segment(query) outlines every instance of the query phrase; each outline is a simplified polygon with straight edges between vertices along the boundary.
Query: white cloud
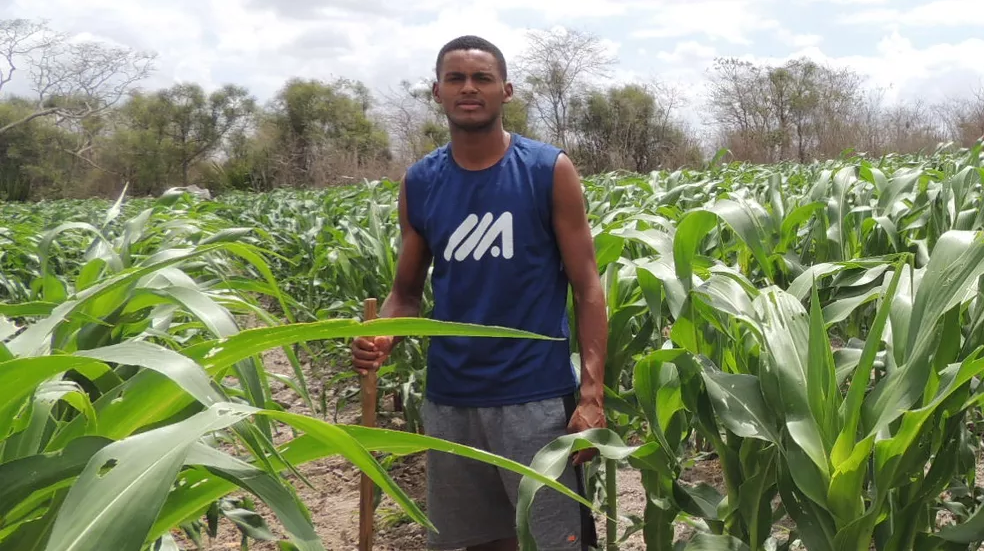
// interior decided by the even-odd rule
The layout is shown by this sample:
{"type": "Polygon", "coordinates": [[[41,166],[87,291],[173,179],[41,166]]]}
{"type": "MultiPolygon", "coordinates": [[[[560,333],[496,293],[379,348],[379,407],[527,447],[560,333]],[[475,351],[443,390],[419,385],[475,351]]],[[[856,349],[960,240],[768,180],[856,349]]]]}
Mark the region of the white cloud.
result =
{"type": "Polygon", "coordinates": [[[824,41],[824,36],[816,34],[800,34],[792,32],[787,29],[783,28],[776,31],[775,36],[782,42],[787,45],[798,48],[803,48],[818,45],[824,41]]]}
{"type": "Polygon", "coordinates": [[[924,40],[917,47],[906,34],[910,25],[925,36],[927,29],[954,24],[982,24],[981,0],[929,0],[914,8],[892,8],[888,0],[792,0],[792,5],[776,0],[600,0],[594,2],[506,0],[493,4],[470,0],[416,0],[402,5],[384,0],[191,0],[119,2],[111,0],[0,0],[5,17],[47,18],[57,29],[159,52],[158,72],[143,85],[149,89],[191,80],[210,88],[229,82],[245,85],[261,100],[269,99],[290,77],[329,79],[342,76],[360,80],[381,93],[403,80],[431,76],[436,53],[447,40],[462,34],[477,34],[493,40],[511,60],[522,51],[526,43],[524,22],[532,14],[549,26],[595,29],[609,50],[624,58],[611,81],[659,79],[686,89],[695,113],[699,111],[707,71],[716,55],[777,63],[804,55],[823,63],[853,68],[873,85],[889,88],[888,98],[918,94],[964,93],[984,76],[984,39],[951,40],[944,29],[935,45],[924,40]],[[847,13],[845,22],[868,24],[881,39],[875,46],[858,42],[850,56],[831,56],[829,45],[844,46],[839,37],[822,25],[796,20],[794,6],[808,4],[826,14],[825,20],[835,23],[839,13],[847,13]]]}
{"type": "Polygon", "coordinates": [[[601,0],[581,1],[559,0],[500,0],[494,5],[501,10],[532,10],[543,16],[552,23],[563,21],[568,22],[575,19],[600,18],[627,15],[647,8],[650,3],[633,0],[601,0]]]}
{"type": "Polygon", "coordinates": [[[832,55],[820,43],[820,36],[799,35],[792,33],[776,35],[781,40],[790,44],[801,43],[783,55],[766,56],[749,53],[735,53],[735,48],[728,45],[712,45],[692,40],[682,40],[669,49],[664,49],[652,56],[666,66],[658,72],[659,78],[674,84],[686,92],[688,103],[681,114],[693,124],[700,125],[705,113],[704,104],[708,87],[708,73],[715,57],[734,57],[760,64],[778,65],[793,59],[806,57],[825,65],[852,70],[863,79],[865,86],[884,90],[883,98],[886,104],[919,98],[932,102],[955,96],[965,97],[984,85],[984,39],[974,37],[950,43],[943,42],[919,48],[901,31],[891,31],[882,37],[873,49],[863,54],[832,55]]]}
{"type": "Polygon", "coordinates": [[[209,88],[228,82],[242,83],[263,100],[269,97],[290,77],[328,79],[343,76],[362,80],[377,90],[398,84],[401,79],[432,74],[435,55],[443,43],[460,34],[480,34],[498,44],[508,58],[517,55],[524,45],[523,30],[503,23],[496,7],[475,3],[463,4],[439,0],[415,3],[398,13],[392,3],[375,0],[337,2],[290,2],[283,0],[214,0],[205,4],[184,0],[166,4],[150,0],[116,3],[106,0],[50,0],[46,2],[14,0],[13,17],[47,18],[54,28],[72,33],[87,33],[137,48],[155,50],[159,55],[156,74],[143,84],[149,88],[167,86],[176,81],[193,80],[209,88]],[[444,8],[435,13],[420,11],[429,6],[444,8]]]}
{"type": "Polygon", "coordinates": [[[866,58],[862,57],[855,58],[854,62],[857,68],[864,73],[870,74],[873,82],[882,86],[897,86],[901,95],[905,95],[908,89],[918,86],[920,81],[931,81],[939,79],[952,72],[962,72],[979,76],[984,75],[984,66],[981,62],[984,57],[984,41],[980,38],[972,38],[956,43],[939,43],[920,49],[913,46],[912,42],[895,31],[881,40],[877,48],[879,55],[866,58]]]}
{"type": "Polygon", "coordinates": [[[900,26],[925,27],[984,26],[984,6],[980,0],[935,0],[907,9],[888,8],[874,9],[853,13],[846,13],[841,15],[838,20],[841,24],[860,25],[874,25],[891,28],[900,26]]]}
{"type": "Polygon", "coordinates": [[[750,55],[735,56],[749,61],[776,65],[795,58],[804,57],[835,67],[851,69],[864,79],[868,86],[885,89],[885,100],[892,102],[902,99],[911,99],[917,96],[933,101],[949,94],[964,95],[970,91],[967,86],[973,86],[975,81],[984,79],[984,66],[980,61],[984,56],[984,39],[972,38],[956,43],[941,43],[922,48],[915,47],[911,40],[894,30],[878,42],[875,53],[867,55],[829,56],[820,47],[814,46],[800,49],[785,56],[770,57],[750,55]],[[962,78],[952,78],[958,74],[962,78]]]}
{"type": "MultiPolygon", "coordinates": [[[[694,0],[685,2],[674,1],[652,5],[651,14],[641,28],[630,33],[633,38],[668,38],[701,35],[714,41],[721,40],[734,44],[747,45],[752,43],[750,34],[765,30],[776,30],[783,27],[775,17],[771,17],[762,10],[765,5],[772,3],[766,0],[694,0]]],[[[782,4],[772,4],[778,9],[782,9],[782,4]]]]}
{"type": "Polygon", "coordinates": [[[796,3],[816,4],[817,3],[823,4],[846,5],[876,5],[889,4],[891,0],[795,0],[796,3]]]}
{"type": "Polygon", "coordinates": [[[672,52],[662,51],[656,54],[656,57],[672,64],[694,64],[694,62],[705,62],[711,60],[716,54],[716,49],[711,46],[705,45],[695,41],[683,41],[677,43],[672,52]]]}

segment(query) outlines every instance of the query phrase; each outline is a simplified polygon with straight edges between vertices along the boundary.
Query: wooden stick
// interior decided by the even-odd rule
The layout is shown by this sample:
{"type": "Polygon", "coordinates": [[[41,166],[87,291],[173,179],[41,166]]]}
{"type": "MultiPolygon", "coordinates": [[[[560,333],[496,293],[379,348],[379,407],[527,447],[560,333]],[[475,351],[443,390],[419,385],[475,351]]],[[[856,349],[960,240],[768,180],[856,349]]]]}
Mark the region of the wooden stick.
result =
{"type": "MultiPolygon", "coordinates": [[[[360,479],[360,514],[359,530],[360,538],[359,551],[371,551],[373,544],[373,502],[374,486],[371,479],[363,472],[360,479]]],[[[363,426],[374,427],[376,423],[377,381],[377,374],[376,370],[370,370],[365,376],[361,377],[361,390],[362,422],[363,426]]],[[[365,299],[364,306],[364,320],[368,321],[377,318],[377,302],[375,298],[365,299]]]]}

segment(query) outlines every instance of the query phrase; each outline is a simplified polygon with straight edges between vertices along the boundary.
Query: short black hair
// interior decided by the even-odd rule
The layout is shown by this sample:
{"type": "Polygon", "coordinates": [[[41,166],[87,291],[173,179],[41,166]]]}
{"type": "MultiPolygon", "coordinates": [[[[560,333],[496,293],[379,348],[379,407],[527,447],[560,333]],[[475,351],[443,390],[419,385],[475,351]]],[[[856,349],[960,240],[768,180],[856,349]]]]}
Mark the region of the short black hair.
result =
{"type": "Polygon", "coordinates": [[[436,75],[439,81],[440,78],[441,65],[444,57],[448,52],[462,50],[479,50],[487,52],[491,54],[496,58],[503,80],[507,80],[507,65],[504,56],[499,48],[489,41],[483,38],[473,35],[465,35],[454,39],[443,46],[438,54],[435,67],[436,75]]]}

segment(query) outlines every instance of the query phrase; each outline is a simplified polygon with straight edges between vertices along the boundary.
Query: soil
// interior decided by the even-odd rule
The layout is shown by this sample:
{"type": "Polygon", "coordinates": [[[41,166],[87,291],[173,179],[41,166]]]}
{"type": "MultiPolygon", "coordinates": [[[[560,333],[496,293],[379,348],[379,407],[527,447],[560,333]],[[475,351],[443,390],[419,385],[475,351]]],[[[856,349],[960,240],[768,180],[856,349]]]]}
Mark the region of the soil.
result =
{"type": "MultiPolygon", "coordinates": [[[[293,475],[285,476],[295,487],[302,502],[309,508],[316,530],[327,550],[357,549],[359,534],[359,495],[360,471],[340,455],[299,465],[298,469],[310,483],[311,487],[293,475]]],[[[410,520],[385,494],[375,514],[374,549],[383,550],[424,549],[424,532],[410,520]]],[[[425,492],[424,463],[420,454],[398,460],[389,471],[390,476],[424,509],[425,492]]],[[[290,412],[322,418],[320,414],[313,413],[295,391],[279,381],[270,379],[272,399],[290,412]]],[[[221,519],[217,536],[214,540],[203,533],[201,550],[240,549],[241,533],[229,520],[221,519]]],[[[293,370],[283,350],[278,348],[263,353],[264,365],[268,372],[293,377],[293,370]]],[[[328,416],[338,424],[359,424],[361,415],[359,401],[354,401],[339,410],[337,420],[334,419],[334,400],[328,402],[328,416]]],[[[381,408],[377,415],[377,427],[400,429],[399,419],[392,419],[392,400],[381,400],[381,408]]],[[[274,534],[287,540],[287,534],[273,513],[261,502],[256,500],[256,510],[264,519],[274,534]]],[[[321,390],[306,364],[304,368],[313,402],[319,404],[321,390]]],[[[257,551],[280,551],[277,542],[249,540],[249,549],[257,551]]],[[[274,442],[279,445],[293,439],[290,427],[278,424],[274,442]]],[[[178,530],[174,535],[181,549],[200,549],[178,530]]],[[[243,497],[245,493],[237,492],[230,497],[243,497]]]]}
{"type": "MultiPolygon", "coordinates": [[[[360,472],[342,457],[336,456],[301,465],[297,468],[311,482],[313,489],[292,475],[287,477],[310,510],[317,533],[328,550],[357,550],[359,535],[359,488],[360,472]]],[[[385,493],[375,513],[373,550],[415,551],[426,549],[424,529],[410,519],[385,493]]],[[[618,472],[618,506],[620,517],[617,531],[621,534],[631,525],[630,516],[642,517],[646,500],[638,471],[627,467],[618,472]]],[[[423,453],[398,459],[390,469],[390,475],[425,512],[426,475],[423,453]]],[[[179,530],[171,532],[181,550],[224,550],[241,549],[241,533],[230,520],[222,518],[220,522],[217,537],[211,538],[203,532],[201,548],[197,546],[179,530]]],[[[712,454],[694,462],[680,478],[686,484],[706,483],[724,494],[724,481],[718,460],[712,454]]],[[[271,378],[270,385],[274,400],[293,413],[313,414],[294,390],[271,378]]],[[[327,398],[329,419],[338,424],[358,424],[360,420],[359,400],[351,400],[334,415],[334,400],[330,392],[327,398]]],[[[281,349],[264,352],[264,363],[269,372],[291,377],[293,373],[290,363],[281,349]]],[[[381,408],[377,415],[377,426],[399,430],[403,428],[399,414],[394,412],[392,399],[380,399],[381,408]]],[[[254,499],[256,509],[276,536],[287,540],[287,534],[275,516],[262,502],[254,499]]],[[[637,551],[646,549],[641,531],[636,531],[618,546],[623,551],[637,551]]],[[[303,365],[314,403],[321,403],[321,389],[308,365],[303,365]]],[[[248,549],[255,551],[280,551],[278,543],[249,539],[248,549]]],[[[675,541],[688,540],[695,529],[679,521],[675,528],[675,541]]],[[[277,424],[276,443],[280,445],[293,437],[290,427],[277,424]]],[[[607,523],[600,513],[595,519],[603,550],[607,523]]],[[[783,541],[791,524],[784,522],[774,526],[773,534],[783,541]]],[[[984,475],[979,461],[978,478],[984,475]]],[[[229,497],[245,497],[243,491],[229,497]]],[[[804,549],[794,544],[791,549],[804,549]]]]}

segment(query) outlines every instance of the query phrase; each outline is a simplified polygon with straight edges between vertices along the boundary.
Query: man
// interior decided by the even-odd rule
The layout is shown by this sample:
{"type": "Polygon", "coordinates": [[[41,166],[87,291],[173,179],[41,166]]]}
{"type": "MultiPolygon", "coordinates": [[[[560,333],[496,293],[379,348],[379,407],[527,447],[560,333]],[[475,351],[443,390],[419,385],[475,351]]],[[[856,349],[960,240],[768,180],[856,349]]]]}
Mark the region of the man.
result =
{"type": "MultiPolygon", "coordinates": [[[[399,209],[402,242],[393,289],[380,308],[380,317],[420,316],[422,289],[433,261],[434,319],[513,327],[564,340],[433,337],[429,347],[423,422],[427,435],[483,449],[527,465],[541,448],[562,435],[605,426],[603,406],[603,371],[607,341],[606,307],[585,210],[580,179],[570,159],[559,148],[503,130],[502,106],[513,97],[504,57],[496,46],[479,37],[463,36],[445,45],[438,54],[433,95],[446,112],[452,140],[410,167],[401,182],[399,209]],[[581,356],[580,385],[570,356],[567,302],[569,284],[573,290],[581,356]]],[[[519,475],[451,454],[430,451],[427,456],[427,512],[439,533],[429,533],[428,544],[431,549],[516,550],[515,509],[519,475]]],[[[596,544],[590,512],[572,499],[546,487],[535,495],[530,525],[540,550],[585,549],[596,544]]],[[[380,367],[398,340],[390,337],[354,339],[353,364],[360,373],[380,367]]],[[[560,481],[583,493],[582,464],[595,456],[594,449],[578,452],[560,481]]]]}

